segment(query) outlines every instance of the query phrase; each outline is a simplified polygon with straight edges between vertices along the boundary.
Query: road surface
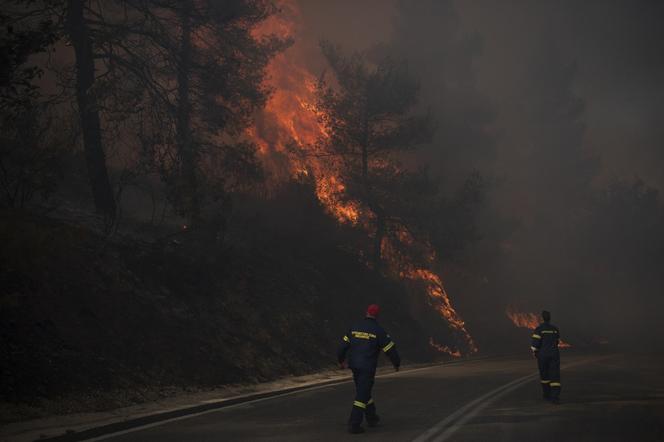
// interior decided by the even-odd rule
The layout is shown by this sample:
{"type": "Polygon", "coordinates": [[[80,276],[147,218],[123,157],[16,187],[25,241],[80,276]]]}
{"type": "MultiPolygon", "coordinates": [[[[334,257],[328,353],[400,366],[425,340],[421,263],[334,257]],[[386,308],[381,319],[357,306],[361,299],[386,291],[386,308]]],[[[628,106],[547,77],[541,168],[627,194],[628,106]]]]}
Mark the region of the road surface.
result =
{"type": "Polygon", "coordinates": [[[539,441],[664,441],[664,355],[588,355],[563,354],[562,404],[555,405],[541,401],[539,382],[535,375],[535,362],[527,357],[478,360],[396,373],[378,378],[373,394],[382,420],[380,427],[369,429],[362,435],[346,434],[346,421],[354,398],[352,382],[323,387],[233,406],[148,427],[133,428],[124,432],[95,439],[117,442],[157,441],[161,442],[204,441],[418,441],[539,441]]]}

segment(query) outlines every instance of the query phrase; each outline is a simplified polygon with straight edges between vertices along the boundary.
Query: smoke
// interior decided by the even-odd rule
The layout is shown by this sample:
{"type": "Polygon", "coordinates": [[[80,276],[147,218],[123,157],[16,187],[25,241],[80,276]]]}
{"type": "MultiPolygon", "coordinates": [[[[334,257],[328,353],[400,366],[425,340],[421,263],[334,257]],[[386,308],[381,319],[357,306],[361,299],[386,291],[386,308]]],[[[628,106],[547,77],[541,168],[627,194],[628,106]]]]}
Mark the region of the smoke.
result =
{"type": "Polygon", "coordinates": [[[587,340],[613,335],[618,340],[618,329],[644,333],[663,302],[657,294],[664,288],[661,272],[628,270],[635,263],[662,263],[661,230],[645,227],[661,221],[661,200],[643,209],[638,191],[630,193],[629,180],[638,175],[651,187],[664,189],[664,135],[660,107],[664,100],[664,3],[656,1],[525,1],[364,1],[312,2],[301,0],[305,35],[311,50],[308,62],[313,73],[325,69],[315,44],[323,37],[349,48],[405,58],[421,83],[421,107],[431,109],[437,122],[436,140],[417,154],[450,193],[474,168],[495,183],[479,223],[484,238],[468,251],[469,259],[457,266],[447,266],[446,285],[470,328],[493,328],[507,307],[512,304],[525,311],[553,310],[557,323],[587,340]],[[657,252],[637,252],[626,259],[623,251],[639,241],[649,242],[657,252]],[[616,177],[623,179],[623,200],[605,190],[616,177]],[[639,215],[619,216],[637,205],[639,215]],[[620,226],[606,219],[624,219],[620,226]],[[612,239],[624,236],[624,243],[612,239]]]}

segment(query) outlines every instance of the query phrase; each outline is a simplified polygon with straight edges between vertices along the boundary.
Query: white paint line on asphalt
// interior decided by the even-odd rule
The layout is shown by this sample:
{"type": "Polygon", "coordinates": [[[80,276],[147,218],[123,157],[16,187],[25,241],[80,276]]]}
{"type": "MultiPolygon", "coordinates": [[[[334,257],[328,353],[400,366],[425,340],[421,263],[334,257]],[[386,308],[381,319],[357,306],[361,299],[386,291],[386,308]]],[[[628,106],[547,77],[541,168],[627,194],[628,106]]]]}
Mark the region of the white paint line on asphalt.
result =
{"type": "MultiPolygon", "coordinates": [[[[493,390],[466,404],[415,439],[413,442],[445,442],[466,423],[476,416],[480,412],[495,401],[537,377],[538,373],[536,372],[529,375],[519,378],[493,390]]],[[[560,367],[566,369],[578,365],[607,358],[608,356],[597,358],[591,358],[570,363],[560,367]]]]}
{"type": "Polygon", "coordinates": [[[413,442],[425,442],[436,436],[439,432],[443,430],[452,422],[459,417],[463,415],[474,407],[479,406],[484,402],[490,399],[494,395],[502,393],[504,390],[512,388],[535,377],[538,373],[533,373],[501,386],[479,397],[463,406],[453,413],[438,423],[414,440],[413,442]]]}
{"type": "Polygon", "coordinates": [[[450,439],[456,431],[457,431],[466,423],[487,407],[500,398],[514,390],[531,381],[537,374],[536,372],[535,374],[521,378],[507,385],[510,385],[482,402],[469,412],[465,414],[451,426],[446,429],[441,435],[432,440],[432,442],[443,442],[450,439]]]}
{"type": "MultiPolygon", "coordinates": [[[[263,398],[248,401],[203,411],[163,420],[107,434],[86,440],[90,442],[110,439],[122,435],[160,426],[169,423],[192,418],[212,413],[236,409],[252,404],[297,394],[336,386],[352,382],[352,378],[348,377],[336,382],[279,394],[263,398]]],[[[445,363],[405,370],[397,372],[378,374],[377,378],[393,377],[402,373],[406,374],[435,369],[462,362],[471,362],[489,358],[478,358],[464,361],[453,361],[453,364],[445,363]]]]}
{"type": "Polygon", "coordinates": [[[308,388],[279,394],[263,398],[256,399],[227,406],[185,415],[135,427],[89,439],[85,441],[99,441],[114,438],[122,435],[147,429],[163,425],[169,423],[183,420],[212,413],[236,409],[249,405],[306,392],[308,392],[335,386],[351,382],[353,379],[346,379],[341,381],[324,385],[314,386],[308,388]]]}

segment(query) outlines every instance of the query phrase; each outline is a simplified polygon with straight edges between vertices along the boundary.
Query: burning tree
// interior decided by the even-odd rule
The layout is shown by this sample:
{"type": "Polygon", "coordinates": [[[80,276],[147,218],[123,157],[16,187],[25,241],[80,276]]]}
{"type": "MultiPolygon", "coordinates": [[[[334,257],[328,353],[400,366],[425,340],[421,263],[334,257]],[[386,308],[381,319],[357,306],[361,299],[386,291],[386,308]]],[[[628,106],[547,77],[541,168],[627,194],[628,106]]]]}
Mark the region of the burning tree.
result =
{"type": "Polygon", "coordinates": [[[429,115],[415,115],[413,110],[418,94],[418,84],[408,71],[406,63],[384,58],[374,64],[358,53],[346,57],[338,47],[324,41],[320,46],[334,76],[333,82],[321,77],[317,89],[317,107],[325,135],[320,141],[320,152],[340,162],[340,175],[346,186],[346,198],[360,201],[369,209],[373,233],[373,260],[376,267],[380,266],[382,258],[383,240],[392,222],[397,221],[391,215],[398,211],[397,206],[405,199],[393,197],[412,176],[402,168],[397,154],[411,149],[429,140],[432,132],[429,115]]]}
{"type": "Polygon", "coordinates": [[[242,140],[241,134],[251,122],[254,111],[264,105],[270,91],[263,83],[265,68],[272,56],[287,46],[289,41],[269,35],[258,38],[252,34],[256,27],[276,11],[271,2],[260,0],[234,0],[222,2],[199,0],[175,1],[140,0],[122,0],[136,19],[135,25],[124,29],[123,45],[107,46],[105,54],[113,63],[113,69],[127,74],[143,86],[145,114],[139,132],[145,159],[158,170],[167,186],[169,198],[179,213],[188,218],[189,224],[199,224],[202,219],[201,211],[206,199],[221,196],[238,175],[257,175],[259,171],[252,144],[242,140]]]}

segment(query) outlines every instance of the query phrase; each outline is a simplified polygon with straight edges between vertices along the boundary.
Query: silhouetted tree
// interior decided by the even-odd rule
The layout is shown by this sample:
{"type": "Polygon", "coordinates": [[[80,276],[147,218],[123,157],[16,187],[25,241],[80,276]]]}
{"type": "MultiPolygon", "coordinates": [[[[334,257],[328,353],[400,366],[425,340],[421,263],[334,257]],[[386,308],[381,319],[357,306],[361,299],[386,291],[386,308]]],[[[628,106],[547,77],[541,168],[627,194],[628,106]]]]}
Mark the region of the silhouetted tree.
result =
{"type": "Polygon", "coordinates": [[[39,103],[40,93],[35,81],[43,74],[43,69],[31,62],[30,57],[47,51],[57,37],[53,22],[43,17],[37,21],[24,20],[25,11],[19,6],[17,10],[3,9],[0,16],[0,205],[7,207],[22,207],[36,195],[46,198],[55,190],[59,178],[63,149],[58,144],[56,135],[52,130],[52,120],[47,106],[39,103]]]}
{"type": "Polygon", "coordinates": [[[110,219],[115,218],[116,204],[108,173],[105,154],[102,141],[102,130],[99,112],[99,105],[96,91],[98,86],[96,82],[97,69],[95,65],[95,44],[100,45],[99,41],[95,42],[93,31],[87,21],[88,0],[68,0],[66,5],[65,28],[68,40],[74,49],[76,78],[75,91],[83,139],[88,175],[96,210],[110,219]]]}
{"type": "Polygon", "coordinates": [[[48,48],[57,38],[55,25],[46,17],[35,23],[30,22],[25,23],[15,11],[3,9],[0,13],[0,108],[7,111],[11,111],[12,106],[18,105],[22,102],[36,98],[38,92],[34,80],[38,78],[43,74],[43,70],[37,65],[28,63],[30,56],[45,52],[48,48]]]}
{"type": "Polygon", "coordinates": [[[418,84],[408,71],[406,63],[386,58],[372,66],[360,53],[345,56],[340,49],[328,42],[322,42],[321,48],[334,76],[335,86],[321,78],[318,87],[318,106],[323,124],[329,137],[321,140],[321,150],[340,159],[343,164],[342,175],[348,188],[347,197],[358,199],[367,205],[372,213],[373,223],[373,258],[376,266],[380,266],[382,242],[388,226],[395,188],[399,187],[398,181],[406,174],[399,162],[398,153],[412,149],[430,139],[432,131],[428,115],[416,115],[412,111],[418,96],[418,84]]]}
{"type": "Polygon", "coordinates": [[[11,114],[0,111],[0,206],[22,208],[36,196],[45,200],[53,194],[62,178],[62,169],[66,148],[61,137],[61,127],[56,126],[47,106],[23,100],[20,105],[13,106],[11,114]]]}
{"type": "Polygon", "coordinates": [[[96,210],[110,221],[115,217],[116,204],[108,172],[103,143],[103,130],[100,115],[99,95],[101,90],[96,50],[106,38],[107,31],[100,27],[97,18],[103,11],[102,5],[86,0],[19,0],[14,2],[14,7],[8,14],[11,21],[20,27],[30,26],[37,22],[42,28],[47,27],[50,38],[48,44],[54,43],[58,38],[64,38],[73,49],[73,53],[75,77],[71,85],[74,91],[82,135],[89,182],[96,210]]]}
{"type": "Polygon", "coordinates": [[[194,1],[124,0],[136,18],[131,28],[122,29],[130,36],[119,49],[111,46],[105,53],[117,71],[131,76],[144,86],[143,107],[149,108],[149,120],[141,126],[144,158],[156,166],[169,189],[169,197],[178,211],[188,218],[190,224],[199,224],[204,199],[223,193],[225,188],[241,175],[257,176],[259,171],[252,144],[239,141],[241,133],[251,122],[254,111],[264,103],[270,93],[263,81],[267,64],[273,55],[290,43],[273,36],[256,37],[253,33],[262,22],[276,11],[270,2],[261,0],[194,1]]]}

